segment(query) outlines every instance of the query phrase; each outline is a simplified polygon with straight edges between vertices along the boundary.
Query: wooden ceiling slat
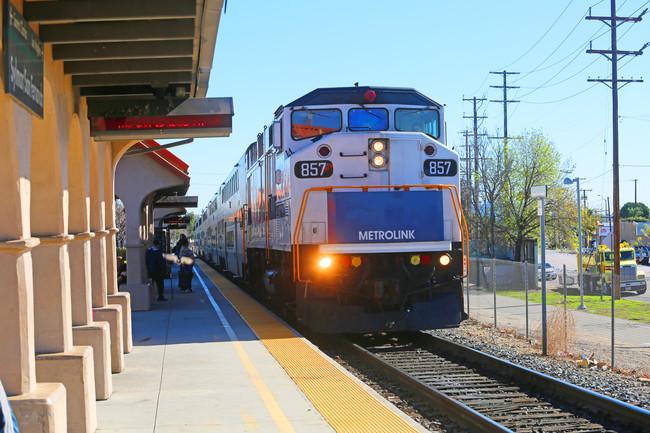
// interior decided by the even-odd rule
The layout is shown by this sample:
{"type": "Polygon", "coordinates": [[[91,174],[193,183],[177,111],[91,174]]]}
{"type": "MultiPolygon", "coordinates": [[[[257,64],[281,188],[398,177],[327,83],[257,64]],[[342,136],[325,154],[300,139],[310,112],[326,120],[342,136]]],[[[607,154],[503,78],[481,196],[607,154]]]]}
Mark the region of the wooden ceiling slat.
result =
{"type": "Polygon", "coordinates": [[[80,95],[96,100],[142,98],[160,99],[205,96],[203,90],[197,90],[199,70],[210,70],[214,41],[211,46],[205,42],[215,39],[219,16],[223,7],[223,0],[138,0],[134,1],[114,0],[60,0],[52,1],[24,0],[22,4],[22,14],[28,22],[38,25],[37,32],[42,42],[51,46],[53,60],[62,61],[65,74],[72,76],[72,85],[79,88],[80,95]],[[207,53],[210,63],[206,66],[199,62],[204,57],[202,52],[207,53]],[[216,24],[210,24],[211,15],[216,16],[216,24]]]}
{"type": "Polygon", "coordinates": [[[149,84],[155,87],[164,87],[170,83],[187,83],[191,82],[192,76],[191,72],[171,72],[167,73],[144,73],[122,74],[100,74],[76,75],[72,77],[72,84],[75,86],[97,86],[128,85],[149,84]]]}
{"type": "Polygon", "coordinates": [[[171,20],[150,20],[144,21],[75,23],[71,24],[53,24],[41,25],[39,31],[39,37],[43,43],[64,43],[136,41],[157,40],[194,39],[194,19],[173,19],[171,20]]]}
{"type": "Polygon", "coordinates": [[[160,58],[190,56],[193,54],[193,40],[184,40],[156,41],[126,42],[90,43],[70,44],[57,44],[53,46],[53,56],[54,60],[86,60],[119,59],[160,58]]]}
{"type": "Polygon", "coordinates": [[[64,65],[64,73],[73,75],[97,73],[104,73],[108,74],[115,73],[130,73],[147,72],[170,71],[186,71],[191,72],[192,68],[192,57],[186,57],[184,58],[146,59],[128,59],[93,61],[67,61],[64,65]]]}
{"type": "Polygon", "coordinates": [[[80,96],[90,98],[87,100],[96,99],[109,99],[118,98],[121,100],[128,98],[136,98],[141,99],[144,97],[153,97],[153,91],[150,85],[136,85],[132,86],[98,86],[80,87],[80,96]]]}
{"type": "Polygon", "coordinates": [[[105,21],[151,19],[180,18],[194,18],[196,14],[196,0],[143,0],[126,2],[122,0],[84,1],[72,0],[59,0],[57,1],[27,1],[23,3],[23,15],[28,22],[41,24],[85,22],[90,21],[105,21]]]}

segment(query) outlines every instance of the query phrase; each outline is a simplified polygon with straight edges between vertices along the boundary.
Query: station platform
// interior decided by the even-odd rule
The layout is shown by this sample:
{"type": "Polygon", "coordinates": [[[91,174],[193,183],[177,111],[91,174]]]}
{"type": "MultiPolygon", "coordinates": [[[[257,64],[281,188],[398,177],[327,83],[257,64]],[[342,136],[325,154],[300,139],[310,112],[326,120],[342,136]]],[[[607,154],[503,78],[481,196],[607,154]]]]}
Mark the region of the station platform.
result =
{"type": "Polygon", "coordinates": [[[124,372],[113,376],[113,395],[107,400],[97,402],[98,433],[173,432],[422,432],[427,431],[371,389],[354,377],[229,281],[201,261],[197,261],[193,283],[194,294],[178,293],[176,278],[165,280],[166,302],[156,302],[150,311],[132,313],[134,351],[127,355],[124,372]]]}

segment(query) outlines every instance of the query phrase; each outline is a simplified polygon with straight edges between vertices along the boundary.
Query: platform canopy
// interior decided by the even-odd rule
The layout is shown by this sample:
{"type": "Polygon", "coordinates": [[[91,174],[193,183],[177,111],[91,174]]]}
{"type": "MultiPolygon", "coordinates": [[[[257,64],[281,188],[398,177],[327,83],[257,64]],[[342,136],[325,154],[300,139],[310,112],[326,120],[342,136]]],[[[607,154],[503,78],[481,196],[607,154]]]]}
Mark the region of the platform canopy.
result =
{"type": "Polygon", "coordinates": [[[198,207],[198,196],[183,196],[171,195],[162,197],[155,201],[154,206],[157,208],[174,208],[178,207],[189,208],[194,208],[198,207]]]}
{"type": "Polygon", "coordinates": [[[224,0],[140,0],[134,1],[112,0],[93,1],[83,0],[59,0],[55,1],[24,1],[22,14],[29,23],[39,25],[39,36],[43,43],[52,45],[53,59],[64,62],[64,73],[72,77],[72,85],[78,88],[81,96],[87,97],[90,106],[93,100],[111,98],[200,98],[206,96],[212,65],[217,33],[224,0]]]}

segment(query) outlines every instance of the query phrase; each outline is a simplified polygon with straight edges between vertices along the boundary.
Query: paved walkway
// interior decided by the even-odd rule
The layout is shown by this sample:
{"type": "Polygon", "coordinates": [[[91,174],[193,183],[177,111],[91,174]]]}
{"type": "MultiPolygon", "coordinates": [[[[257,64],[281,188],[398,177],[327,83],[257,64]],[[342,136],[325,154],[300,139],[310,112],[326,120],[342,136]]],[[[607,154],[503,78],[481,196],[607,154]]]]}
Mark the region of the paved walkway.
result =
{"type": "Polygon", "coordinates": [[[172,295],[171,286],[177,287],[177,280],[166,280],[165,295],[169,301],[155,303],[150,311],[133,313],[134,351],[127,356],[124,372],[112,376],[114,391],[110,399],[97,403],[98,433],[155,433],[200,432],[230,433],[245,432],[295,433],[372,432],[425,432],[424,428],[320,351],[230,282],[201,262],[197,262],[193,284],[194,294],[180,294],[176,289],[172,295]]]}
{"type": "Polygon", "coordinates": [[[199,276],[193,279],[194,294],[179,294],[175,278],[173,300],[170,288],[170,279],[165,281],[167,302],[156,302],[150,311],[133,313],[133,335],[135,350],[127,356],[123,373],[113,375],[113,394],[110,399],[97,402],[98,433],[247,432],[293,432],[297,431],[329,433],[334,431],[285,372],[234,309],[209,280],[203,275],[203,280],[208,289],[204,290],[199,276]]]}
{"type": "MultiPolygon", "coordinates": [[[[623,355],[631,349],[647,356],[649,362],[643,367],[650,368],[650,325],[623,319],[615,318],[614,324],[615,336],[615,354],[623,355]]],[[[579,310],[571,310],[575,319],[576,327],[581,339],[611,346],[611,316],[603,316],[579,310]]],[[[524,336],[526,331],[526,301],[509,297],[496,295],[496,327],[503,329],[513,329],[524,336]]],[[[484,323],[494,323],[494,294],[489,292],[470,289],[470,316],[484,323]]],[[[529,335],[533,335],[541,324],[542,318],[542,304],[528,303],[528,312],[529,335]]],[[[554,307],[547,307],[547,319],[551,313],[554,307]]]]}

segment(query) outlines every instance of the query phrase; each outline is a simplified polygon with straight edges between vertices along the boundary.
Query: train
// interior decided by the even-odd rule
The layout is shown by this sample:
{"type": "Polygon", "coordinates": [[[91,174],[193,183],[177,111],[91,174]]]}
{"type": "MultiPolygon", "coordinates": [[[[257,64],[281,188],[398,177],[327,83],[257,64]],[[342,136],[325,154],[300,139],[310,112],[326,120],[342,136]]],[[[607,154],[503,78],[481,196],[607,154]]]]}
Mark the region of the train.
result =
{"type": "Polygon", "coordinates": [[[272,122],[251,143],[194,224],[196,255],[243,282],[245,287],[277,312],[316,333],[356,333],[389,332],[458,327],[467,316],[463,306],[463,279],[468,273],[468,234],[459,195],[459,154],[445,143],[444,106],[412,88],[359,86],[318,88],[275,110],[272,122]]]}

